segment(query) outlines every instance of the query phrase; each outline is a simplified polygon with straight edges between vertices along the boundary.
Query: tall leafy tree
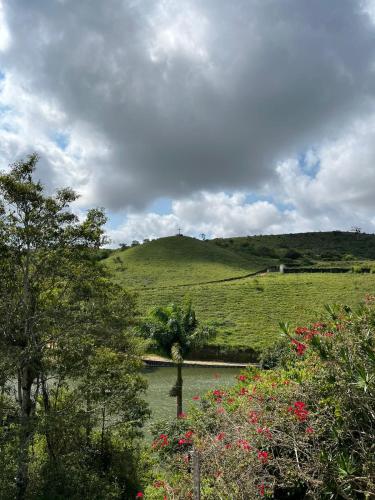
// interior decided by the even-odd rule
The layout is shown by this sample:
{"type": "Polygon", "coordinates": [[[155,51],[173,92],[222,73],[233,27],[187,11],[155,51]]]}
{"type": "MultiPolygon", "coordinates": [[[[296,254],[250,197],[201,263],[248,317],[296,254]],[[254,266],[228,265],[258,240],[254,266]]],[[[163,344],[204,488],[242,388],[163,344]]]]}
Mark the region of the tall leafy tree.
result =
{"type": "Polygon", "coordinates": [[[171,304],[166,307],[159,307],[152,310],[142,327],[143,335],[149,338],[159,349],[173,360],[176,365],[177,371],[177,377],[175,385],[170,391],[170,395],[177,398],[177,416],[181,415],[183,408],[183,401],[182,392],[183,386],[182,369],[184,358],[188,355],[190,351],[205,344],[209,339],[214,337],[215,331],[211,326],[205,325],[200,325],[190,300],[182,306],[175,304],[171,304]]]}
{"type": "Polygon", "coordinates": [[[55,485],[66,489],[65,498],[94,498],[98,488],[116,490],[119,496],[124,495],[124,485],[119,484],[118,478],[125,474],[123,466],[113,464],[108,454],[122,440],[130,443],[148,412],[139,396],[146,387],[138,373],[141,365],[138,344],[126,330],[134,321],[134,302],[130,296],[112,283],[96,257],[99,247],[105,242],[103,227],[106,219],[102,210],[90,209],[82,222],[68,207],[78,197],[71,189],[62,189],[54,195],[47,195],[41,183],[34,179],[38,158],[34,153],[24,161],[16,163],[0,175],[0,440],[9,456],[0,482],[8,491],[9,498],[60,498],[47,490],[55,485]],[[103,470],[115,477],[116,488],[104,480],[103,470]],[[15,483],[7,482],[6,475],[16,477],[15,483]],[[93,491],[91,497],[88,486],[89,481],[93,491]]]}

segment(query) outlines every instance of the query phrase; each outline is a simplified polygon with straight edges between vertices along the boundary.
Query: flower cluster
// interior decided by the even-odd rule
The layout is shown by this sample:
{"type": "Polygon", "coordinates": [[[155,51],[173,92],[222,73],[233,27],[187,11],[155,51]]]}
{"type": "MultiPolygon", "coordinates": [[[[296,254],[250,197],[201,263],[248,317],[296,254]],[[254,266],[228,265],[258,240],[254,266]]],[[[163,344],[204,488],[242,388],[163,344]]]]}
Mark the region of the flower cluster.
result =
{"type": "Polygon", "coordinates": [[[300,401],[296,401],[293,406],[289,406],[287,411],[293,414],[294,414],[296,418],[300,421],[305,421],[308,417],[309,413],[304,402],[300,401]]]}
{"type": "Polygon", "coordinates": [[[160,435],[157,439],[153,441],[152,446],[153,449],[159,449],[165,447],[169,445],[168,435],[166,434],[160,434],[160,435]]]}

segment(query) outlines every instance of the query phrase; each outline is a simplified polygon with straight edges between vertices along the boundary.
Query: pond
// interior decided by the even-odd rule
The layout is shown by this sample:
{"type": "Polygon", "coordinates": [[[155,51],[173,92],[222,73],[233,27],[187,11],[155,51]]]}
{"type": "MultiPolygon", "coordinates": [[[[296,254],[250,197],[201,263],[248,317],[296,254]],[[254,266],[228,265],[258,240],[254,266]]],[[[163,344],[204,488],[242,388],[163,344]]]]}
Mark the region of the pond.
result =
{"type": "MultiPolygon", "coordinates": [[[[176,417],[176,397],[169,397],[169,391],[176,381],[176,373],[177,371],[175,367],[161,367],[147,367],[144,372],[149,385],[146,395],[146,399],[152,412],[151,419],[146,423],[145,430],[147,435],[153,422],[162,419],[171,419],[176,417]]],[[[183,367],[182,373],[183,379],[183,408],[184,412],[188,411],[190,405],[197,404],[200,402],[192,400],[194,396],[202,396],[208,391],[220,387],[233,385],[236,382],[235,377],[240,373],[241,369],[237,368],[191,367],[183,367]]]]}

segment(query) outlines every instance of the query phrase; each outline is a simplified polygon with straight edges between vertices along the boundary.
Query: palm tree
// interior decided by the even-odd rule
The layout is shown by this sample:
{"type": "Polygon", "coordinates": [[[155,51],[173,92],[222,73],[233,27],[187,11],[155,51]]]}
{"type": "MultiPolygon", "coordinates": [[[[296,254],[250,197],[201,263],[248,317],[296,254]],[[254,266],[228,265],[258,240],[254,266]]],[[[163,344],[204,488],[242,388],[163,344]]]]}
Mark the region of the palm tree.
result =
{"type": "Polygon", "coordinates": [[[183,385],[182,372],[182,365],[187,354],[193,349],[201,346],[215,335],[215,330],[210,326],[200,326],[190,300],[182,307],[172,303],[166,307],[159,307],[152,310],[142,328],[143,335],[149,338],[161,351],[172,359],[176,365],[177,369],[177,377],[176,382],[170,392],[170,396],[177,398],[177,417],[182,414],[182,389],[183,385]]]}

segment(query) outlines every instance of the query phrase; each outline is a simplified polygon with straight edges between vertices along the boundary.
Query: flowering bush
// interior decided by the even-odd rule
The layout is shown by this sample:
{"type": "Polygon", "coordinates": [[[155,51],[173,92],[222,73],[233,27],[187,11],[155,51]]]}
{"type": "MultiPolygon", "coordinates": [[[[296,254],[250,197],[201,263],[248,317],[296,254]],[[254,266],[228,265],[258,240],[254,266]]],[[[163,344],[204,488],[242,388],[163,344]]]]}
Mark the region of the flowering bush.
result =
{"type": "Polygon", "coordinates": [[[289,360],[284,366],[265,371],[252,368],[237,378],[237,384],[228,390],[215,389],[200,400],[200,405],[191,409],[187,418],[175,425],[165,445],[165,438],[159,436],[155,450],[163,455],[164,473],[168,487],[163,490],[163,496],[149,498],[191,498],[192,486],[190,453],[193,447],[200,456],[202,499],[226,498],[237,499],[276,498],[313,498],[362,499],[375,497],[375,297],[366,297],[366,303],[356,313],[347,308],[328,308],[325,321],[293,329],[283,324],[283,331],[289,347],[289,360]]]}

